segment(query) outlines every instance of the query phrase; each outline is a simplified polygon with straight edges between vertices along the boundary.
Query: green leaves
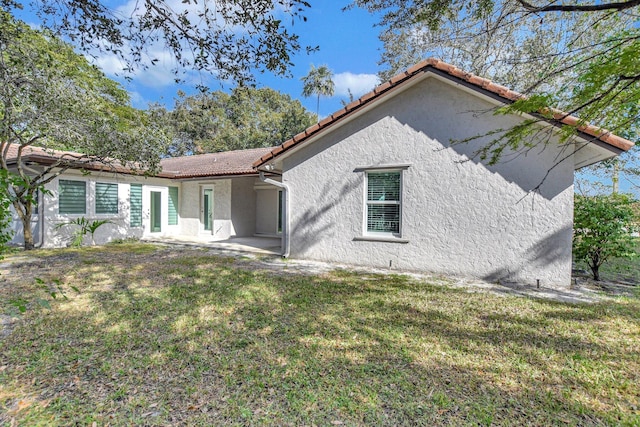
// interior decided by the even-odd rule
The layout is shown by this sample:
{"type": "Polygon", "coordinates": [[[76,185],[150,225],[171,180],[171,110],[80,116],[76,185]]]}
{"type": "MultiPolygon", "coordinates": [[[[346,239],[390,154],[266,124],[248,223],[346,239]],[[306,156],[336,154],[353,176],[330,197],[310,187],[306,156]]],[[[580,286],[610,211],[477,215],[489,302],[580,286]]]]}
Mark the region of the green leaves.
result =
{"type": "MultiPolygon", "coordinates": [[[[97,51],[111,53],[119,57],[128,71],[153,65],[159,59],[150,55],[154,50],[168,53],[176,61],[174,72],[178,81],[184,71],[198,70],[212,73],[222,81],[230,80],[241,83],[253,80],[253,70],[268,71],[281,75],[287,74],[290,64],[290,58],[301,49],[298,36],[290,32],[287,23],[300,19],[305,20],[304,13],[310,6],[308,2],[300,0],[256,0],[250,1],[228,0],[210,0],[174,2],[162,0],[136,2],[111,7],[111,2],[96,0],[42,0],[32,5],[44,26],[71,39],[76,46],[90,54],[97,51]]],[[[18,7],[28,6],[28,2],[16,2],[18,7]]]]}
{"type": "MultiPolygon", "coordinates": [[[[386,68],[380,74],[383,79],[387,79],[428,56],[436,57],[463,69],[527,95],[529,99],[520,101],[499,110],[504,113],[533,113],[544,118],[552,118],[550,106],[580,118],[576,125],[561,127],[559,143],[571,142],[579,133],[579,126],[586,124],[596,125],[631,141],[638,141],[640,120],[640,31],[637,18],[640,7],[636,1],[601,3],[590,9],[593,5],[574,2],[554,3],[494,0],[473,0],[469,2],[454,0],[401,1],[393,0],[353,0],[353,4],[380,16],[381,38],[384,44],[381,62],[386,68]]],[[[509,134],[492,141],[491,148],[483,151],[485,157],[497,162],[507,147],[526,148],[527,138],[536,134],[536,144],[547,144],[556,140],[553,133],[540,134],[535,120],[513,128],[509,134]]]]}
{"type": "Polygon", "coordinates": [[[303,83],[303,89],[302,96],[309,97],[313,95],[317,95],[317,108],[316,115],[319,115],[319,100],[321,96],[329,97],[333,96],[335,88],[333,80],[333,73],[326,65],[322,65],[316,68],[312,63],[309,73],[301,79],[303,83]]]}
{"type": "Polygon", "coordinates": [[[58,224],[55,228],[56,230],[67,226],[77,226],[72,235],[71,246],[78,247],[82,246],[85,236],[90,235],[91,237],[91,244],[95,245],[94,236],[95,232],[102,226],[106,224],[112,224],[113,222],[109,220],[96,220],[90,221],[84,217],[80,217],[65,223],[58,224]]]}
{"type": "Polygon", "coordinates": [[[635,253],[636,240],[631,234],[638,229],[640,219],[634,208],[634,201],[630,196],[621,194],[587,196],[575,195],[573,251],[574,259],[585,261],[589,266],[595,280],[599,280],[599,269],[602,264],[614,257],[633,257],[639,255],[635,253]]]}
{"type": "Polygon", "coordinates": [[[150,114],[131,107],[127,92],[116,82],[109,79],[83,56],[75,53],[72,47],[46,30],[35,30],[3,10],[0,14],[0,170],[8,170],[8,147],[12,144],[23,151],[17,158],[13,152],[11,160],[16,166],[1,182],[4,192],[10,199],[17,214],[22,221],[26,249],[33,249],[33,235],[31,231],[31,215],[37,192],[67,168],[78,167],[87,162],[99,162],[107,166],[124,166],[134,171],[151,173],[158,171],[160,157],[168,143],[168,137],[163,128],[150,118],[150,114]],[[38,173],[28,172],[21,156],[28,154],[30,146],[41,147],[50,152],[54,150],[72,151],[80,154],[70,154],[42,168],[38,173]]]}
{"type": "Polygon", "coordinates": [[[166,126],[172,134],[172,142],[167,149],[167,154],[173,156],[272,146],[279,144],[312,125],[316,119],[312,114],[308,113],[299,101],[295,101],[289,96],[268,88],[259,88],[237,87],[230,94],[221,91],[205,92],[195,95],[187,96],[180,92],[172,112],[158,106],[152,107],[151,114],[158,126],[166,126]]]}
{"type": "MultiPolygon", "coordinates": [[[[21,313],[25,313],[29,308],[31,303],[35,303],[39,307],[51,310],[52,308],[50,300],[56,300],[59,296],[66,300],[68,299],[67,293],[64,285],[61,279],[57,278],[53,278],[47,281],[39,277],[34,277],[33,289],[38,292],[32,292],[29,297],[20,296],[9,299],[8,303],[21,313]],[[45,297],[39,296],[44,295],[45,297]]],[[[80,293],[79,289],[75,286],[71,285],[68,287],[76,293],[80,293]]]]}

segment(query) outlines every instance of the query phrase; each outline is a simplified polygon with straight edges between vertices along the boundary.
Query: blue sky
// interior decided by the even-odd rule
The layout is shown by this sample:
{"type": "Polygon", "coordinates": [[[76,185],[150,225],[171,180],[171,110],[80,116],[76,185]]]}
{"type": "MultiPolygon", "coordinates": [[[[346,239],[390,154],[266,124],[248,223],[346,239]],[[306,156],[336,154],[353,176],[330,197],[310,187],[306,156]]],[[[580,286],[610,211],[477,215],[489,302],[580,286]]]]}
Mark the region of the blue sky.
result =
{"type": "MultiPolygon", "coordinates": [[[[333,97],[320,99],[320,117],[324,117],[341,108],[343,101],[349,101],[348,90],[357,98],[370,90],[378,83],[377,76],[382,45],[378,38],[380,28],[375,26],[379,18],[361,9],[342,10],[351,0],[316,0],[304,14],[308,21],[296,20],[291,30],[300,36],[300,45],[305,46],[319,46],[319,51],[308,54],[303,50],[293,58],[292,77],[279,77],[267,74],[256,74],[258,87],[269,87],[283,92],[300,101],[309,111],[316,112],[316,98],[303,98],[301,77],[307,74],[311,65],[326,65],[334,72],[335,93],[333,97]]],[[[188,93],[195,93],[197,84],[205,84],[213,90],[230,88],[207,74],[189,74],[185,83],[175,84],[172,72],[173,62],[167,52],[160,46],[153,51],[159,59],[158,66],[137,70],[128,81],[122,75],[122,63],[114,56],[101,56],[96,62],[108,76],[120,82],[129,91],[134,107],[145,109],[150,102],[158,102],[172,108],[178,90],[188,93]]],[[[126,8],[135,5],[137,0],[113,0],[111,6],[126,8]]],[[[34,15],[25,10],[19,17],[33,25],[39,25],[34,15]]],[[[629,184],[623,176],[620,183],[623,191],[630,191],[629,184]]],[[[594,181],[593,177],[587,174],[587,180],[594,181]]],[[[181,0],[167,0],[177,2],[181,0]]]]}
{"type": "MultiPolygon", "coordinates": [[[[326,65],[334,72],[335,93],[333,97],[320,99],[320,116],[323,117],[341,108],[341,100],[349,101],[348,89],[356,98],[372,89],[378,83],[377,75],[381,43],[378,38],[379,28],[373,28],[378,19],[367,12],[360,9],[342,10],[349,0],[316,2],[305,12],[308,21],[296,20],[292,28],[295,33],[299,35],[302,46],[320,46],[319,51],[308,54],[303,50],[293,60],[292,77],[288,78],[264,74],[256,74],[258,87],[269,87],[288,94],[293,98],[301,101],[305,107],[311,111],[316,112],[316,98],[302,98],[302,83],[300,79],[308,73],[311,65],[326,65]]],[[[110,77],[120,81],[131,94],[134,105],[139,108],[145,108],[149,102],[160,102],[171,108],[178,89],[191,94],[195,89],[195,84],[203,82],[212,90],[226,88],[206,74],[193,75],[191,80],[177,85],[171,72],[172,62],[170,58],[160,59],[159,66],[144,70],[138,70],[130,82],[119,76],[122,65],[116,58],[106,56],[99,59],[97,63],[110,77]]]]}

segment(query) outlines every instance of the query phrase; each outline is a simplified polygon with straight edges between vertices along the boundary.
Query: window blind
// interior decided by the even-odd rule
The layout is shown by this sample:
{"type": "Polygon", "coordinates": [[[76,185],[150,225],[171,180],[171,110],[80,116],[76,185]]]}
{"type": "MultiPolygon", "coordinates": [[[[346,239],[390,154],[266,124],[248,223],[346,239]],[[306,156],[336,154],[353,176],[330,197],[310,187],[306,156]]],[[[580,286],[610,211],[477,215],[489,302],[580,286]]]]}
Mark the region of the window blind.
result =
{"type": "Polygon", "coordinates": [[[96,214],[118,214],[118,185],[111,183],[96,183],[96,203],[95,210],[96,214]]]}
{"type": "Polygon", "coordinates": [[[400,230],[400,216],[401,208],[400,199],[401,183],[399,171],[392,171],[388,172],[371,172],[367,173],[367,232],[378,232],[399,234],[400,230]]]}
{"type": "Polygon", "coordinates": [[[59,214],[86,214],[86,182],[82,181],[64,180],[59,180],[58,184],[59,196],[59,214]]]}

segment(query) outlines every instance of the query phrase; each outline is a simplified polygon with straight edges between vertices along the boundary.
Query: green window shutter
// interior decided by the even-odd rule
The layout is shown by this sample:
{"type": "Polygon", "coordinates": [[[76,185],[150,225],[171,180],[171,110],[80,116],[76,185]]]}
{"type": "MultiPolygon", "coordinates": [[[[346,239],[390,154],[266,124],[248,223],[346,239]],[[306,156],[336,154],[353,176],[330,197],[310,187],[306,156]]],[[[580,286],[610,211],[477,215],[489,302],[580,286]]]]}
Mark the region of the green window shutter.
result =
{"type": "Polygon", "coordinates": [[[168,225],[178,225],[178,187],[168,187],[169,193],[168,216],[168,225]]]}
{"type": "Polygon", "coordinates": [[[96,199],[95,214],[118,214],[118,184],[104,183],[96,183],[96,199]]]}
{"type": "Polygon", "coordinates": [[[59,214],[86,214],[86,182],[82,181],[63,180],[59,180],[58,186],[59,192],[59,214]]]}
{"type": "Polygon", "coordinates": [[[130,184],[130,227],[142,227],[142,184],[130,184]]]}

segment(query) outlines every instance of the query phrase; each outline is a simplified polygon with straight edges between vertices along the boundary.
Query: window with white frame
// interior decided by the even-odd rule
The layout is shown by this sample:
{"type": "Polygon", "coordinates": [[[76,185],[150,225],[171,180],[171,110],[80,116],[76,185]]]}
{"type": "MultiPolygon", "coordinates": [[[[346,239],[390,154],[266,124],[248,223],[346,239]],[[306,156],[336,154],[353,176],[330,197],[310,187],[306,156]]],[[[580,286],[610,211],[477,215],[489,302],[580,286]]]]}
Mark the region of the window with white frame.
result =
{"type": "Polygon", "coordinates": [[[402,170],[387,170],[377,171],[366,171],[366,234],[378,234],[399,237],[401,228],[401,190],[402,182],[401,178],[402,174],[402,170]]]}

